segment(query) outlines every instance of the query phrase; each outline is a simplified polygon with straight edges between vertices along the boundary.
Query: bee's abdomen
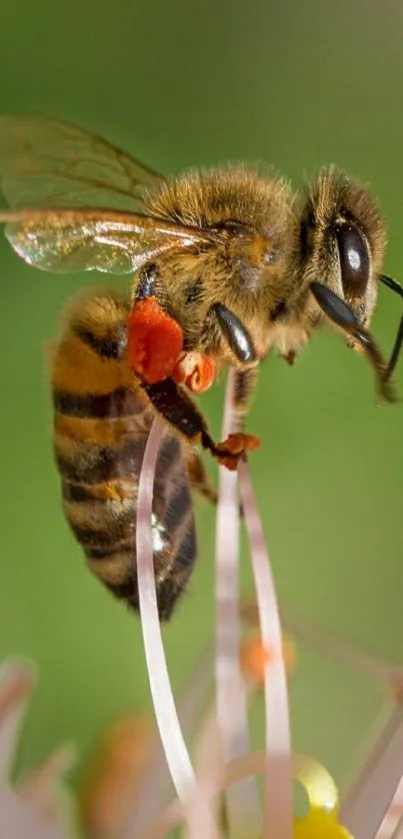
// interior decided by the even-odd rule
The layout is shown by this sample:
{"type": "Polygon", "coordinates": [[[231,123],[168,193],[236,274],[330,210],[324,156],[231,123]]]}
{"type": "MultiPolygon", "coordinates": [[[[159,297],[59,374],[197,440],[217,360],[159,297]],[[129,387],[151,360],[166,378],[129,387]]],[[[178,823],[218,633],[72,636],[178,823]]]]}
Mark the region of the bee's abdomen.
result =
{"type": "MultiPolygon", "coordinates": [[[[73,533],[83,549],[91,569],[113,593],[134,608],[138,607],[136,568],[136,520],[138,481],[146,442],[153,416],[141,391],[133,388],[124,360],[126,310],[115,298],[96,295],[89,298],[72,312],[65,332],[56,350],[53,367],[54,445],[57,465],[61,476],[63,508],[73,533]]],[[[152,533],[158,605],[161,619],[168,619],[190,575],[196,556],[195,530],[187,470],[179,440],[173,435],[165,433],[157,464],[153,505],[152,533]]]]}

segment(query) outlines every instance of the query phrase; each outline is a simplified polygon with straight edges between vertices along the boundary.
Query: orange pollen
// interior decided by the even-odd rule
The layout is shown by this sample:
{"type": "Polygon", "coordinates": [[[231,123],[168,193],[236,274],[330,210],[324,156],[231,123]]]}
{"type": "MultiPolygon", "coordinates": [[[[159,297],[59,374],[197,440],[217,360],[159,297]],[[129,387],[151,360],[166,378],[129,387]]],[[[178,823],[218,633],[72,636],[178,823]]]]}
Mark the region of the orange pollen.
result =
{"type": "Polygon", "coordinates": [[[213,359],[198,352],[188,352],[181,355],[176,364],[172,373],[172,378],[179,384],[185,384],[190,391],[196,393],[200,393],[209,389],[213,382],[215,377],[215,365],[213,359]]]}
{"type": "MultiPolygon", "coordinates": [[[[268,663],[274,664],[277,660],[273,650],[264,646],[259,634],[255,634],[244,641],[241,650],[241,663],[242,669],[246,677],[250,679],[252,683],[259,685],[263,684],[265,676],[265,668],[268,663]]],[[[295,667],[296,653],[293,641],[290,637],[285,635],[282,639],[282,656],[285,668],[288,675],[292,673],[295,667]]]]}
{"type": "Polygon", "coordinates": [[[265,649],[260,637],[250,639],[244,642],[241,651],[241,664],[244,675],[254,684],[261,685],[264,681],[266,663],[274,660],[273,651],[265,649]]]}
{"type": "Polygon", "coordinates": [[[127,325],[127,359],[129,368],[145,382],[149,384],[154,384],[171,376],[183,348],[183,333],[178,323],[164,312],[156,297],[150,297],[136,302],[128,318],[127,325]]]}

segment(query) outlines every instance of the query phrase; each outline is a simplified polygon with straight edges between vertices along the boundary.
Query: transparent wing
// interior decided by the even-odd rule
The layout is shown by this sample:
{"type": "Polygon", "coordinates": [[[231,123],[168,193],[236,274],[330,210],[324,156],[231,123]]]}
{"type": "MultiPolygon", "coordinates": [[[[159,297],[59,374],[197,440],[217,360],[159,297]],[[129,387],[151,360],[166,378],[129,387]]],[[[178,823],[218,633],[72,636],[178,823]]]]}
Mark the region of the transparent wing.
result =
{"type": "Polygon", "coordinates": [[[142,197],[145,189],[157,185],[161,179],[159,175],[104,140],[74,125],[40,115],[0,115],[0,189],[10,206],[16,208],[55,206],[74,207],[89,207],[93,206],[137,212],[143,210],[142,197]]]}
{"type": "Polygon", "coordinates": [[[6,222],[6,235],[13,248],[24,261],[42,270],[60,273],[95,270],[120,274],[132,273],[148,261],[167,250],[205,244],[213,240],[214,234],[194,228],[182,226],[134,213],[121,213],[111,210],[56,210],[0,211],[0,222],[6,222]]]}

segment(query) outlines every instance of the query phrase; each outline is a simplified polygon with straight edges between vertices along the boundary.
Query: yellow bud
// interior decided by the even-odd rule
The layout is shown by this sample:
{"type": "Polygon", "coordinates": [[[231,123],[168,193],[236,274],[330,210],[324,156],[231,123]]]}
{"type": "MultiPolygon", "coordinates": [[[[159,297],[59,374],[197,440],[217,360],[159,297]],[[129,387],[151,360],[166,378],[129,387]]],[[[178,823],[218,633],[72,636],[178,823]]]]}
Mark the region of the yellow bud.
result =
{"type": "Polygon", "coordinates": [[[322,807],[317,807],[313,806],[310,810],[307,816],[300,818],[294,820],[294,839],[352,839],[351,834],[339,822],[337,818],[337,810],[334,809],[328,810],[322,807]]]}

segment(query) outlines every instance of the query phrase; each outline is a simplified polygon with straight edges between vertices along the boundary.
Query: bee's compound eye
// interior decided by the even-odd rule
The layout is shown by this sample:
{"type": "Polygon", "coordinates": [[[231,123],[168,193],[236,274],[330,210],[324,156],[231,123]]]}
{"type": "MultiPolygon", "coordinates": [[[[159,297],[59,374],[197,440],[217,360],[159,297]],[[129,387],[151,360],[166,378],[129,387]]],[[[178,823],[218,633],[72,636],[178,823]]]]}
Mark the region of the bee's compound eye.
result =
{"type": "Polygon", "coordinates": [[[341,277],[344,293],[349,296],[362,296],[365,292],[369,280],[370,270],[370,256],[368,246],[366,240],[359,230],[348,224],[343,224],[338,227],[336,233],[339,252],[341,272],[341,277]]]}

